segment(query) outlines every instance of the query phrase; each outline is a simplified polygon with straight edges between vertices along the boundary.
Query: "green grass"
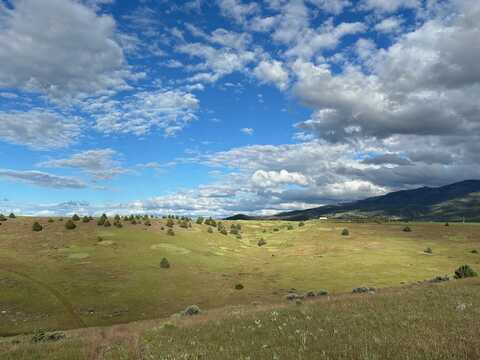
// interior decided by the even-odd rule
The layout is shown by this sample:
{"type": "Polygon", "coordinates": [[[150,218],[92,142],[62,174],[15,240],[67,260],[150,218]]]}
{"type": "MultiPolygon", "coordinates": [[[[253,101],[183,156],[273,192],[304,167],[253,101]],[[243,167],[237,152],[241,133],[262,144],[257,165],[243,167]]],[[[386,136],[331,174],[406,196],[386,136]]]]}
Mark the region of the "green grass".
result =
{"type": "Polygon", "coordinates": [[[465,224],[411,223],[412,233],[402,232],[404,224],[357,224],[310,221],[303,227],[287,222],[242,222],[242,239],[207,232],[209,226],[193,224],[191,229],[174,228],[175,236],[167,236],[164,220],[153,220],[151,227],[126,223],[122,229],[100,227],[94,222],[87,223],[77,222],[75,230],[66,230],[63,222],[48,223],[46,219],[17,218],[6,221],[0,227],[0,335],[9,335],[30,332],[36,329],[71,329],[86,326],[105,326],[133,321],[167,317],[194,303],[207,310],[234,305],[267,304],[281,302],[289,289],[296,288],[300,293],[325,288],[331,293],[345,293],[358,286],[387,287],[410,283],[453,272],[459,265],[468,264],[480,271],[480,255],[470,253],[474,249],[480,249],[480,226],[473,224],[465,224]],[[41,232],[32,232],[33,221],[39,221],[44,228],[41,232]],[[160,269],[160,261],[165,256],[172,266],[168,269],[160,269]],[[267,246],[257,247],[260,237],[267,241],[267,246]],[[341,230],[347,226],[350,236],[341,236],[341,230]],[[433,255],[423,253],[426,247],[433,248],[433,255]],[[245,286],[241,291],[233,288],[239,283],[245,286]],[[288,224],[293,224],[294,230],[288,230],[288,224]]]}
{"type": "Polygon", "coordinates": [[[230,307],[209,311],[201,315],[189,318],[172,318],[168,320],[143,322],[104,328],[78,330],[67,332],[66,340],[58,342],[33,344],[28,336],[0,341],[0,352],[5,360],[58,359],[97,359],[107,360],[130,359],[207,359],[211,360],[264,359],[342,359],[381,360],[386,359],[467,360],[480,358],[480,280],[476,278],[433,285],[422,285],[385,289],[374,294],[329,296],[299,305],[245,306],[230,307]]]}

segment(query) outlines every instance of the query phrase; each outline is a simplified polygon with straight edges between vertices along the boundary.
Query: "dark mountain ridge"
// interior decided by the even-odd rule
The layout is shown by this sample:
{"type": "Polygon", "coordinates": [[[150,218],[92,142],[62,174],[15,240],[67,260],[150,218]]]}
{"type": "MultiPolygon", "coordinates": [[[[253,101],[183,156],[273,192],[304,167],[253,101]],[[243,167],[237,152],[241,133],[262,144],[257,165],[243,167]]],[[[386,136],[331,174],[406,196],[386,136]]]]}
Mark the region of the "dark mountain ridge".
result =
{"type": "Polygon", "coordinates": [[[480,180],[467,180],[440,187],[425,187],[409,190],[402,190],[375,197],[368,198],[363,200],[335,205],[328,205],[315,208],[281,213],[267,217],[258,217],[239,214],[227,219],[234,220],[250,220],[261,219],[284,220],[307,220],[321,217],[338,218],[359,218],[384,217],[393,219],[412,220],[453,221],[480,221],[480,180]]]}

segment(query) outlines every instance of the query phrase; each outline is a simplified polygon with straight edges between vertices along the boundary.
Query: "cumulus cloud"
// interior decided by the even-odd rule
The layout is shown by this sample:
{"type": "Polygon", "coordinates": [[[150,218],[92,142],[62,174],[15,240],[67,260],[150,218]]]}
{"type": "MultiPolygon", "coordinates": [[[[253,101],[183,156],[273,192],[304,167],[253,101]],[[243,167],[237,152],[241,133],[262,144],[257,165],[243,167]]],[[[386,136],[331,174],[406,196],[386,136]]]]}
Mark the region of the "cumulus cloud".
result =
{"type": "Polygon", "coordinates": [[[79,189],[86,188],[86,184],[80,180],[71,177],[59,176],[43,172],[37,171],[19,171],[7,169],[0,169],[0,178],[6,179],[12,181],[18,181],[38,186],[59,189],[79,189]]]}
{"type": "Polygon", "coordinates": [[[78,169],[86,173],[96,180],[106,180],[111,179],[117,175],[126,173],[128,171],[120,166],[120,162],[115,159],[117,152],[111,149],[95,149],[81,152],[73,155],[69,158],[52,160],[46,161],[38,164],[38,166],[48,168],[71,168],[78,169]]]}
{"type": "Polygon", "coordinates": [[[275,84],[279,89],[284,90],[288,87],[289,80],[289,76],[288,71],[284,68],[282,63],[276,60],[269,61],[267,60],[262,60],[257,66],[254,70],[255,76],[262,82],[275,84]]]}
{"type": "Polygon", "coordinates": [[[81,132],[82,120],[76,117],[72,117],[68,118],[56,112],[42,109],[33,109],[28,111],[0,111],[0,139],[6,142],[14,144],[23,145],[36,150],[46,150],[66,147],[76,142],[81,132]]]}
{"type": "Polygon", "coordinates": [[[68,0],[16,0],[12,2],[13,7],[0,6],[0,20],[2,24],[0,28],[0,87],[10,87],[45,94],[51,98],[64,101],[69,98],[86,97],[96,93],[128,88],[127,81],[132,75],[127,68],[123,52],[115,37],[115,20],[109,15],[97,15],[94,10],[76,1],[68,0]]]}
{"type": "Polygon", "coordinates": [[[374,28],[377,31],[383,33],[394,33],[400,31],[403,23],[402,19],[398,17],[393,16],[384,19],[375,25],[374,28]]]}
{"type": "Polygon", "coordinates": [[[271,171],[257,170],[252,176],[252,181],[256,186],[263,187],[273,187],[279,184],[293,184],[297,185],[304,186],[308,185],[309,181],[307,177],[302,174],[295,172],[288,172],[287,170],[275,171],[271,171]]]}

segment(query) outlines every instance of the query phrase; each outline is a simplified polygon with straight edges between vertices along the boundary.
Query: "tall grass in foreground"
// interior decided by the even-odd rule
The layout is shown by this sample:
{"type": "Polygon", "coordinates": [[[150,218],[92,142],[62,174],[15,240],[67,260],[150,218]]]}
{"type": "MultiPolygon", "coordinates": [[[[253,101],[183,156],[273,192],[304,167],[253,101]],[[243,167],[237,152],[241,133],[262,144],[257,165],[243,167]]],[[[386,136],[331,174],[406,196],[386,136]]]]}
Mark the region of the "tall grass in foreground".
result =
{"type": "Polygon", "coordinates": [[[179,320],[172,318],[171,322],[158,324],[147,330],[123,327],[120,335],[115,333],[111,336],[86,335],[54,344],[4,346],[4,359],[200,359],[356,359],[360,360],[407,359],[480,359],[480,281],[476,279],[453,281],[446,284],[417,286],[409,288],[385,290],[374,295],[340,295],[301,305],[291,305],[257,311],[225,310],[222,315],[208,313],[198,317],[179,320]]]}

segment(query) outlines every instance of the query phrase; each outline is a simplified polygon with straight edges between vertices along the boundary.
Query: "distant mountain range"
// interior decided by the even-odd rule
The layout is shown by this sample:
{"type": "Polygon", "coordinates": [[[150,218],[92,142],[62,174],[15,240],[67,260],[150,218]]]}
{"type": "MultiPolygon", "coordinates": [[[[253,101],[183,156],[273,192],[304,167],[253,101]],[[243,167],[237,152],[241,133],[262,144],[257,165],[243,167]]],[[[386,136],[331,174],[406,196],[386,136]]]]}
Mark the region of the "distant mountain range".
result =
{"type": "Polygon", "coordinates": [[[282,220],[297,220],[295,221],[314,219],[321,217],[344,219],[379,218],[386,218],[404,220],[449,221],[480,221],[480,180],[468,180],[436,188],[426,187],[410,190],[397,191],[381,196],[373,197],[353,202],[334,205],[328,205],[315,208],[281,213],[269,217],[261,216],[257,217],[238,214],[227,219],[229,220],[257,220],[261,219],[282,220]]]}

